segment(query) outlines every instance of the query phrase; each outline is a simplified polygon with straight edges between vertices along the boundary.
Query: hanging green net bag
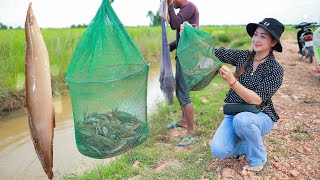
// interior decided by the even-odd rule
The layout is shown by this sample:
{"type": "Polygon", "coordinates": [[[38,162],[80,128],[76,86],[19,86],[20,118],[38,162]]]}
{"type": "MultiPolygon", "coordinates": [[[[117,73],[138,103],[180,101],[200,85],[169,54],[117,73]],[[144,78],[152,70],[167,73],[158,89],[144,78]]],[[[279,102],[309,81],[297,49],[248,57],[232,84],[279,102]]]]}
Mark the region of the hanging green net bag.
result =
{"type": "Polygon", "coordinates": [[[177,55],[180,61],[181,68],[187,85],[190,91],[197,91],[202,89],[209,85],[212,80],[217,74],[219,69],[222,65],[222,63],[214,54],[215,41],[215,37],[206,32],[193,27],[188,25],[184,22],[184,29],[181,35],[177,51],[177,55]]]}
{"type": "Polygon", "coordinates": [[[147,121],[147,82],[149,66],[145,61],[141,53],[129,36],[127,32],[115,13],[108,0],[103,1],[94,18],[89,25],[82,36],[73,55],[67,72],[66,79],[69,87],[72,105],[76,142],[79,152],[86,156],[101,159],[118,155],[127,151],[135,147],[144,142],[147,138],[149,133],[147,121]]]}

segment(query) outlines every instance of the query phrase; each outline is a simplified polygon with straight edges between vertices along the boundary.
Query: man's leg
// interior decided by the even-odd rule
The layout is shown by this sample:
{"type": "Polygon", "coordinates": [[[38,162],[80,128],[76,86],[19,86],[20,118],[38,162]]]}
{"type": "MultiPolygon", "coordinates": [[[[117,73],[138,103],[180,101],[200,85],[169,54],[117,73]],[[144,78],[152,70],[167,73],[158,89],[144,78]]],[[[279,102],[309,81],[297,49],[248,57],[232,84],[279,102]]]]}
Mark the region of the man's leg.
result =
{"type": "Polygon", "coordinates": [[[182,114],[180,118],[177,122],[179,125],[187,129],[187,134],[192,135],[193,135],[194,119],[193,105],[191,103],[183,106],[181,106],[181,110],[182,114]],[[190,128],[187,128],[188,126],[190,128]],[[192,130],[190,129],[191,127],[192,129],[192,130]]]}
{"type": "Polygon", "coordinates": [[[187,127],[186,114],[184,106],[181,106],[181,110],[182,114],[180,119],[179,119],[177,123],[178,123],[183,127],[187,127]]]}
{"type": "Polygon", "coordinates": [[[186,146],[192,144],[192,143],[194,139],[193,137],[194,133],[194,116],[193,107],[192,103],[190,103],[183,106],[183,110],[185,117],[186,120],[185,120],[187,131],[185,136],[182,140],[178,145],[179,146],[186,146]]]}
{"type": "Polygon", "coordinates": [[[185,118],[186,119],[187,131],[187,135],[192,136],[193,136],[194,132],[194,116],[193,107],[192,103],[190,103],[183,106],[185,118]]]}
{"type": "MultiPolygon", "coordinates": [[[[178,100],[181,107],[181,112],[182,114],[179,120],[173,123],[173,126],[176,122],[179,126],[186,127],[187,127],[187,114],[186,110],[189,111],[190,107],[185,108],[185,106],[191,103],[190,95],[189,94],[189,90],[186,83],[185,82],[181,67],[178,57],[176,57],[176,72],[175,76],[176,86],[176,96],[178,100]]],[[[193,116],[193,109],[191,104],[192,114],[192,118],[193,116]]],[[[167,127],[172,127],[172,125],[168,125],[167,127]]]]}
{"type": "Polygon", "coordinates": [[[176,56],[176,95],[181,106],[182,112],[182,120],[178,122],[180,125],[187,128],[187,131],[186,135],[178,145],[179,146],[184,146],[189,145],[191,144],[193,140],[194,130],[194,116],[193,107],[190,96],[190,92],[188,87],[185,81],[181,67],[180,63],[178,58],[176,56]]]}

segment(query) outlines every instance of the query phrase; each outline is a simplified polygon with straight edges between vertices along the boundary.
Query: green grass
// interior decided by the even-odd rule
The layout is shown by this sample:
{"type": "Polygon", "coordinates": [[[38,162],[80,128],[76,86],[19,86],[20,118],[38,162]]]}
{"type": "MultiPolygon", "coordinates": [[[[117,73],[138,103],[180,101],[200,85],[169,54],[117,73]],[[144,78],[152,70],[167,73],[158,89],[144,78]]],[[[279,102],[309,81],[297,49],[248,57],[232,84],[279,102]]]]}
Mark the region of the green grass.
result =
{"type": "Polygon", "coordinates": [[[227,34],[219,34],[221,35],[217,35],[217,40],[223,43],[228,43],[232,40],[230,38],[227,34]]]}
{"type": "Polygon", "coordinates": [[[281,144],[281,140],[277,139],[276,137],[268,136],[267,139],[269,142],[275,145],[280,145],[281,144]]]}

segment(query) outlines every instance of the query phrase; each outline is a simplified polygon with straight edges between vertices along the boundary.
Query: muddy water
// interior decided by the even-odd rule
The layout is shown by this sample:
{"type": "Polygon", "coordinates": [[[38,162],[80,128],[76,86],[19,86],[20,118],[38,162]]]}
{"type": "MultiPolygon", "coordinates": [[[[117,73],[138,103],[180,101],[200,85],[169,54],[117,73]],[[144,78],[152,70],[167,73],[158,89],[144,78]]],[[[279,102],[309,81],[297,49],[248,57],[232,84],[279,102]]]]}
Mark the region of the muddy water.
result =
{"type": "MultiPolygon", "coordinates": [[[[38,159],[31,141],[28,125],[28,122],[25,109],[21,109],[19,112],[15,112],[5,119],[0,122],[0,179],[16,180],[17,179],[26,179],[30,180],[34,179],[38,180],[47,178],[38,159]]],[[[69,96],[62,96],[54,98],[54,104],[56,119],[56,127],[54,133],[54,163],[53,170],[55,175],[54,179],[61,179],[64,175],[78,173],[91,168],[96,165],[110,162],[111,159],[105,159],[103,160],[90,158],[83,155],[77,150],[74,133],[73,119],[72,114],[71,101],[69,96]]],[[[154,67],[149,70],[148,93],[148,114],[156,109],[154,109],[156,102],[163,101],[163,95],[159,87],[159,67],[154,67]]]]}

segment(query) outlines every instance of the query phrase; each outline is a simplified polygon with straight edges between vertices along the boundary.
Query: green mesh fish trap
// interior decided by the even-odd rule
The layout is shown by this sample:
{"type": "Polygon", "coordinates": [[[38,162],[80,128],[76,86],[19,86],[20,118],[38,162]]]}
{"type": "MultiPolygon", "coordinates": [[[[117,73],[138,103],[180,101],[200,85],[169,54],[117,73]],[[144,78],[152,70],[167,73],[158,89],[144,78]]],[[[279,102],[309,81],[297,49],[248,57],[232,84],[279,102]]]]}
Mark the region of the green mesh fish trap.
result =
{"type": "Polygon", "coordinates": [[[184,29],[181,35],[177,51],[177,55],[180,61],[181,67],[186,83],[191,91],[197,91],[202,89],[206,87],[217,74],[220,66],[222,66],[222,62],[214,55],[215,37],[205,32],[184,23],[184,29]]]}
{"type": "Polygon", "coordinates": [[[103,1],[94,18],[89,25],[82,36],[73,55],[67,72],[66,79],[69,87],[72,105],[74,122],[76,143],[79,152],[86,156],[101,159],[118,155],[127,151],[137,146],[146,140],[149,134],[147,119],[147,83],[149,66],[144,59],[141,53],[129,36],[123,25],[112,8],[108,0],[103,1]]]}

